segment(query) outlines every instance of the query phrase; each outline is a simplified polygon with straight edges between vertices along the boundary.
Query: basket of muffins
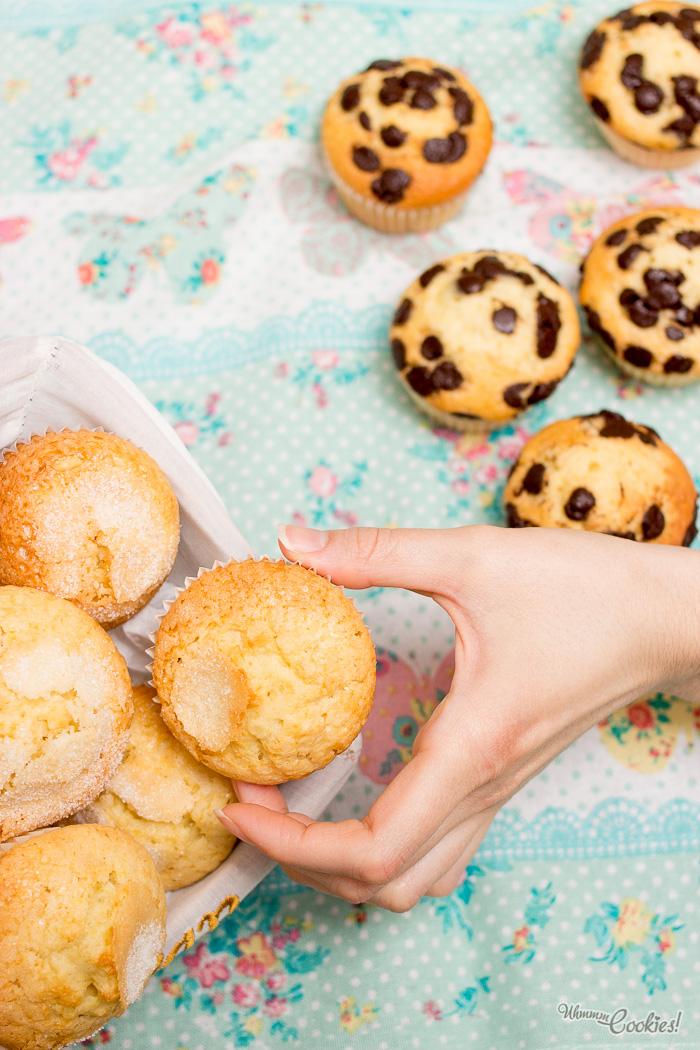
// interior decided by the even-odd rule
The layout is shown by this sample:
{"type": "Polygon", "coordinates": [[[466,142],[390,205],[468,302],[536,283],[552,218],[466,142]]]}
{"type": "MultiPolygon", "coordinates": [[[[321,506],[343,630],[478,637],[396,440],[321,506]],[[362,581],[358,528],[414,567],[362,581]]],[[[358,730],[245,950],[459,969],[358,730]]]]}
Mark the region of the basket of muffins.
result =
{"type": "MultiPolygon", "coordinates": [[[[40,419],[42,391],[30,391],[22,435],[5,448],[0,461],[0,960],[0,1046],[5,1050],[53,1050],[90,1036],[139,997],[152,972],[228,912],[273,866],[246,844],[238,844],[215,814],[236,800],[231,778],[267,784],[301,781],[294,802],[320,814],[353,769],[353,743],[368,716],[374,693],[375,652],[359,611],[341,589],[299,565],[253,558],[233,542],[236,559],[196,569],[189,557],[190,577],[174,570],[190,510],[182,511],[172,485],[184,492],[181,476],[171,482],[154,458],[131,440],[98,428],[66,427],[25,434],[27,415],[40,419]],[[151,655],[154,685],[135,680],[151,655]],[[145,662],[124,659],[139,638],[145,662]],[[332,760],[346,752],[346,768],[332,760]]],[[[47,359],[77,359],[109,388],[110,374],[87,350],[59,342],[47,359]]],[[[112,414],[128,422],[132,393],[122,379],[125,394],[112,414]]],[[[13,340],[0,343],[0,367],[8,364],[13,340]]],[[[183,448],[176,450],[185,471],[198,472],[183,448]]],[[[153,447],[170,456],[154,435],[153,447]]],[[[72,417],[81,412],[78,391],[72,417]]],[[[36,383],[48,382],[38,366],[36,383]]]]}

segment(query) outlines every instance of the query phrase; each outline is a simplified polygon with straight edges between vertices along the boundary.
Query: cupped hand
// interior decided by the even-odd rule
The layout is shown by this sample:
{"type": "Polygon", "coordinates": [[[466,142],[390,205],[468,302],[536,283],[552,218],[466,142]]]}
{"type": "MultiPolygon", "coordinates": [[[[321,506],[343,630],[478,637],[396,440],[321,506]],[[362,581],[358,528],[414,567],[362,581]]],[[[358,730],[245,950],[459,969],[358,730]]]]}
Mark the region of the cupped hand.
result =
{"type": "Polygon", "coordinates": [[[316,822],[302,813],[289,813],[278,788],[234,782],[239,802],[226,808],[222,818],[232,832],[274,858],[295,881],[354,902],[368,901],[397,912],[409,909],[424,895],[445,895],[454,889],[499,808],[530,778],[597,721],[655,687],[680,692],[690,700],[700,695],[700,554],[686,549],[646,544],[578,530],[529,529],[513,530],[478,525],[450,530],[348,529],[327,533],[289,525],[279,531],[282,553],[349,588],[403,587],[431,597],[448,612],[455,625],[455,673],[450,691],[417,735],[412,758],[360,821],[316,822]]]}

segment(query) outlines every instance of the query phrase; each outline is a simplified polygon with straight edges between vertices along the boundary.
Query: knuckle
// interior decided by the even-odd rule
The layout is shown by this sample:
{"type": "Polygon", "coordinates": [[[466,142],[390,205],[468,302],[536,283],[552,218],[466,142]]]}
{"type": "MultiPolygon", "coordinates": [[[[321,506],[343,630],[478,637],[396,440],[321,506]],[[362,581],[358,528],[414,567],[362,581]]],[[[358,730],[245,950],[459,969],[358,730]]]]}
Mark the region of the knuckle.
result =
{"type": "Polygon", "coordinates": [[[339,896],[350,904],[356,905],[364,903],[369,900],[372,895],[372,887],[364,887],[358,884],[352,885],[345,884],[337,891],[339,896]]]}
{"type": "Polygon", "coordinates": [[[375,886],[382,886],[388,884],[397,874],[401,864],[398,858],[386,858],[381,851],[373,851],[361,860],[358,875],[361,880],[375,886]]]}
{"type": "Polygon", "coordinates": [[[378,906],[386,910],[396,913],[404,913],[409,911],[419,902],[421,895],[417,891],[398,886],[388,886],[374,897],[374,901],[378,906]]]}
{"type": "Polygon", "coordinates": [[[358,528],[355,534],[356,552],[359,562],[370,562],[375,560],[380,553],[383,545],[382,540],[383,533],[380,529],[372,527],[358,528]]]}

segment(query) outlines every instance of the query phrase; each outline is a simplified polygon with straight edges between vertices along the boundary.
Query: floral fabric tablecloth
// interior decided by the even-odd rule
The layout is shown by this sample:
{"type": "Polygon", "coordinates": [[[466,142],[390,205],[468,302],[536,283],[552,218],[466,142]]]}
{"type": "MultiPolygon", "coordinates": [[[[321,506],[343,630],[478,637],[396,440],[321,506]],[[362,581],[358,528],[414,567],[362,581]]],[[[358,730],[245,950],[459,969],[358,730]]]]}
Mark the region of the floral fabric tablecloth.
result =
{"type": "MultiPolygon", "coordinates": [[[[620,214],[649,204],[682,201],[700,207],[700,181],[695,173],[649,173],[621,163],[603,146],[575,90],[575,55],[589,29],[611,8],[608,0],[553,0],[525,13],[505,4],[291,4],[154,7],[65,4],[51,23],[36,21],[37,5],[24,0],[10,17],[0,7],[0,334],[60,333],[83,342],[126,371],[162,411],[218,488],[243,534],[260,553],[276,554],[275,523],[293,521],[326,527],[356,524],[443,527],[482,520],[502,524],[501,491],[509,467],[527,437],[551,419],[608,407],[657,428],[685,460],[700,485],[700,392],[653,390],[621,377],[586,337],[575,368],[553,397],[512,425],[479,440],[432,427],[418,416],[395,380],[386,344],[391,309],[416,272],[455,250],[493,246],[527,253],[574,289],[579,261],[596,233],[620,214]],[[463,215],[433,234],[390,239],[359,225],[340,206],[318,161],[317,128],[322,105],[338,79],[379,57],[421,53],[464,68],[485,95],[495,119],[497,145],[463,215]]],[[[700,765],[700,709],[678,698],[657,695],[641,699],[587,733],[503,809],[454,895],[399,915],[347,904],[292,885],[277,869],[220,927],[151,980],[142,999],[85,1046],[112,1044],[116,1050],[305,1046],[383,1050],[458,1048],[700,1047],[700,765]]],[[[329,809],[329,819],[362,814],[409,757],[413,737],[450,687],[453,632],[439,609],[414,594],[376,589],[358,596],[378,648],[377,699],[366,729],[359,770],[329,809]]]]}

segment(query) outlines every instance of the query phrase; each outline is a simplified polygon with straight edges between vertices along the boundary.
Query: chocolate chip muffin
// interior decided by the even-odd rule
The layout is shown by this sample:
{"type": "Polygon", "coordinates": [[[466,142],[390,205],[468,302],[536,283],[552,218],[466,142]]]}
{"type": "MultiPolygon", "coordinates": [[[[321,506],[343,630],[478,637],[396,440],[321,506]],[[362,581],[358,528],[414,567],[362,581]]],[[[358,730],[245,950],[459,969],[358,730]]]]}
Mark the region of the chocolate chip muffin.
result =
{"type": "Polygon", "coordinates": [[[647,0],[602,21],[586,40],[581,54],[579,79],[583,95],[593,111],[602,134],[623,158],[643,166],[665,169],[686,166],[700,159],[700,8],[671,0],[647,0]]]}
{"type": "Polygon", "coordinates": [[[648,383],[659,386],[680,386],[700,380],[700,211],[678,205],[646,210],[618,221],[603,232],[593,245],[583,265],[580,298],[591,327],[622,370],[648,383]]]}
{"type": "Polygon", "coordinates": [[[596,414],[558,421],[546,427],[526,443],[512,469],[503,497],[509,527],[537,526],[582,529],[644,542],[689,546],[697,534],[695,523],[697,494],[692,479],[682,461],[652,428],[630,422],[617,413],[604,410],[596,414]]]}
{"type": "Polygon", "coordinates": [[[432,229],[451,218],[461,207],[466,191],[484,166],[492,142],[492,124],[486,105],[479,93],[461,73],[420,57],[397,60],[376,60],[366,70],[345,80],[327,103],[322,125],[322,145],[331,174],[341,199],[358,219],[384,232],[399,233],[432,229]]]}
{"type": "Polygon", "coordinates": [[[570,294],[547,272],[520,255],[485,250],[458,254],[428,269],[408,287],[394,315],[390,336],[393,359],[407,390],[420,408],[441,425],[464,431],[489,430],[507,422],[531,405],[548,398],[571,366],[581,338],[576,308],[570,294]]]}

